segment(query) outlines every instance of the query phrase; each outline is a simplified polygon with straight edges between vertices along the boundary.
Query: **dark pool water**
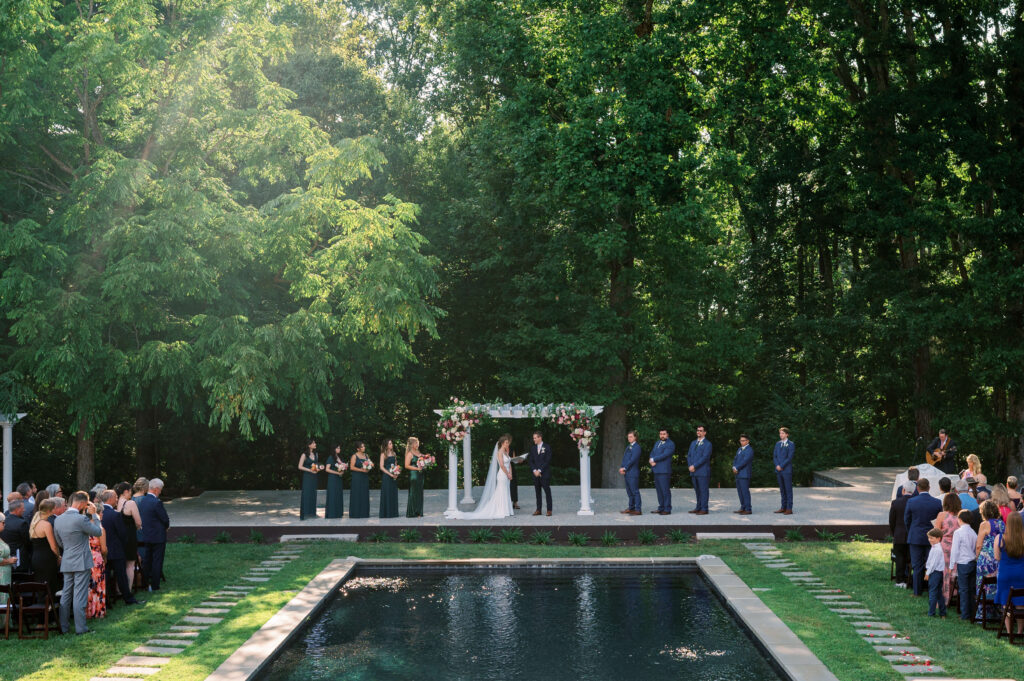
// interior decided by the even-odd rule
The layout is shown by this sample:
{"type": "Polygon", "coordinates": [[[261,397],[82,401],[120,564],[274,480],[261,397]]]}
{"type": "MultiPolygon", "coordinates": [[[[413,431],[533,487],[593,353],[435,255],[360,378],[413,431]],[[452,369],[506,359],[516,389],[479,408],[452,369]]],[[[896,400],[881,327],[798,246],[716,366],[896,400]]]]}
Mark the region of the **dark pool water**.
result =
{"type": "Polygon", "coordinates": [[[568,681],[681,680],[708,681],[779,680],[778,675],[696,572],[685,570],[521,570],[502,568],[489,571],[415,571],[399,576],[391,573],[353,578],[262,675],[263,681],[364,680],[568,681]]]}

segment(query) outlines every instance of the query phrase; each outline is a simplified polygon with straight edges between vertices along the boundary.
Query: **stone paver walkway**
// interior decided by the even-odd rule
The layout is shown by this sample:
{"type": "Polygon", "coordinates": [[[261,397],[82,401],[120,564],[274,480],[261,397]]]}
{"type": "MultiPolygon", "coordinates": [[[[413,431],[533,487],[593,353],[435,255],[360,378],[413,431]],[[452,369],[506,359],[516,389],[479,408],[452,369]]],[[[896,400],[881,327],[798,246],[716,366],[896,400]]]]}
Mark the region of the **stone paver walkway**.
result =
{"type": "MultiPolygon", "coordinates": [[[[207,596],[200,605],[191,609],[177,624],[169,626],[167,631],[157,635],[133,650],[131,655],[124,656],[108,669],[103,676],[92,677],[89,681],[139,681],[139,677],[147,677],[158,673],[162,667],[170,662],[173,656],[179,654],[193,644],[200,631],[205,630],[222,622],[225,615],[230,613],[231,609],[248,596],[257,587],[250,585],[226,585],[207,596]]],[[[240,580],[264,582],[270,580],[265,575],[269,565],[284,565],[300,556],[307,544],[296,542],[290,542],[277,549],[273,555],[259,566],[252,567],[240,580]]],[[[281,570],[277,567],[268,569],[281,570]]]]}

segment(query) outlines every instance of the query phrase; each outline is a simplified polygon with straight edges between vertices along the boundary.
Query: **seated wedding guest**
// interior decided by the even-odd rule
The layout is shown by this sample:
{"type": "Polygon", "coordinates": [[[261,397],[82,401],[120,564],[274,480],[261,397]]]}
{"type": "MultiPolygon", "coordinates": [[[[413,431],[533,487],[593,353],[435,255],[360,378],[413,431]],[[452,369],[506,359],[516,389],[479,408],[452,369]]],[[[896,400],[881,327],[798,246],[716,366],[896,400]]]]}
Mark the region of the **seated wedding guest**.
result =
{"type": "MultiPolygon", "coordinates": [[[[914,482],[914,488],[912,493],[911,491],[911,496],[916,495],[917,491],[916,484],[920,476],[920,472],[918,468],[914,466],[910,466],[907,470],[908,482],[914,482]]],[[[903,487],[897,489],[896,494],[897,497],[901,496],[905,493],[903,487]]]]}
{"type": "MultiPolygon", "coordinates": [[[[929,551],[929,543],[928,532],[932,527],[932,522],[942,510],[942,503],[930,494],[930,481],[926,478],[921,478],[917,483],[919,494],[908,500],[904,515],[904,520],[908,530],[908,542],[910,550],[913,572],[913,588],[915,597],[923,594],[925,585],[925,567],[929,551]]],[[[941,530],[939,534],[941,540],[941,530]]]]}
{"type": "MultiPolygon", "coordinates": [[[[106,490],[99,495],[103,504],[101,519],[106,547],[107,574],[110,578],[109,587],[116,585],[118,594],[128,606],[138,603],[133,595],[126,568],[127,547],[129,539],[129,531],[122,514],[113,505],[119,501],[116,489],[122,485],[126,487],[128,483],[121,483],[112,490],[106,490]]],[[[112,604],[114,600],[113,589],[108,587],[107,595],[107,604],[112,604]]]]}
{"type": "Polygon", "coordinates": [[[947,603],[950,600],[952,585],[956,578],[956,573],[950,558],[954,533],[959,526],[958,517],[961,507],[958,495],[954,494],[947,494],[942,500],[942,509],[933,522],[933,527],[942,531],[943,533],[940,545],[943,551],[945,563],[948,568],[944,574],[944,581],[942,593],[947,603]]]}
{"type": "Polygon", "coordinates": [[[58,546],[62,549],[61,570],[64,576],[64,584],[60,603],[59,620],[61,631],[68,634],[70,627],[69,618],[73,610],[76,634],[85,634],[89,631],[86,626],[86,612],[93,559],[89,541],[90,537],[100,537],[102,530],[95,506],[88,501],[88,492],[78,491],[70,496],[70,506],[55,522],[55,535],[58,546]]]}
{"type": "MultiPolygon", "coordinates": [[[[995,558],[998,563],[997,579],[995,601],[997,605],[1005,607],[1008,603],[1008,596],[1011,588],[1024,588],[1024,520],[1019,513],[1012,513],[1006,523],[1006,530],[995,546],[995,558]]],[[[1017,634],[1024,633],[1024,621],[1017,620],[1017,634]]],[[[1024,597],[1017,597],[1012,603],[1017,606],[1024,606],[1024,597]]],[[[1004,623],[1009,633],[1009,618],[1004,623]]]]}
{"type": "Polygon", "coordinates": [[[31,572],[31,543],[29,537],[29,523],[24,519],[25,509],[25,504],[21,496],[16,492],[16,497],[9,502],[5,526],[0,533],[0,537],[9,547],[11,554],[15,559],[13,573],[21,578],[31,572]]]}
{"type": "MultiPolygon", "coordinates": [[[[977,557],[976,568],[976,581],[979,586],[979,594],[977,600],[980,605],[982,597],[981,588],[983,578],[992,575],[996,574],[998,565],[995,556],[995,544],[1005,530],[1005,522],[1001,519],[997,505],[989,499],[981,503],[980,510],[982,521],[979,528],[975,551],[977,557]]],[[[995,594],[995,585],[985,587],[985,593],[990,600],[995,594]]],[[[979,604],[977,618],[981,620],[981,609],[979,604]]]]}
{"type": "MultiPolygon", "coordinates": [[[[12,567],[16,564],[18,559],[11,554],[11,550],[8,544],[0,537],[0,585],[9,585],[12,581],[12,567]]],[[[4,530],[6,517],[3,513],[0,513],[0,534],[4,530]]]]}
{"type": "Polygon", "coordinates": [[[942,597],[942,591],[946,566],[944,554],[940,545],[942,538],[942,530],[932,529],[926,534],[931,547],[925,564],[925,580],[928,584],[929,609],[927,614],[931,617],[936,615],[936,607],[938,607],[938,613],[941,618],[946,618],[947,599],[942,597]]]}
{"type": "Polygon", "coordinates": [[[987,478],[982,472],[982,468],[979,457],[974,454],[967,455],[967,468],[960,473],[961,478],[973,477],[977,482],[979,486],[985,487],[987,484],[987,478]]]}
{"type": "MultiPolygon", "coordinates": [[[[141,516],[136,502],[133,498],[133,487],[126,480],[115,485],[114,491],[117,496],[115,510],[121,515],[126,531],[124,544],[125,564],[125,570],[128,586],[133,589],[135,581],[136,563],[139,559],[138,552],[138,533],[142,526],[141,516]]],[[[146,491],[148,491],[148,481],[146,481],[146,491]]]]}
{"type": "Polygon", "coordinates": [[[349,471],[351,471],[350,492],[349,518],[368,518],[370,512],[368,471],[373,468],[373,464],[366,455],[364,442],[356,442],[356,452],[350,458],[349,471]]]}
{"type": "Polygon", "coordinates": [[[148,481],[149,491],[137,501],[142,524],[139,540],[139,550],[142,560],[143,576],[148,582],[150,591],[159,591],[169,524],[169,518],[160,498],[164,485],[162,479],[154,478],[148,481]]]}
{"type": "Polygon", "coordinates": [[[893,540],[892,548],[895,564],[895,586],[902,588],[907,588],[910,572],[910,552],[907,540],[907,528],[904,517],[906,506],[916,489],[916,483],[908,479],[899,490],[899,494],[891,503],[889,515],[889,525],[893,540]]]}
{"type": "Polygon", "coordinates": [[[400,469],[397,464],[397,458],[394,448],[393,440],[389,439],[382,444],[380,456],[381,483],[379,518],[392,518],[399,517],[397,480],[399,475],[400,469]]]}
{"type": "Polygon", "coordinates": [[[999,508],[1001,517],[1005,523],[1008,515],[1012,512],[1016,512],[1014,505],[1009,496],[1005,486],[1000,483],[995,485],[992,489],[991,494],[991,500],[996,503],[999,508]]]}
{"type": "Polygon", "coordinates": [[[1018,490],[1018,479],[1014,476],[1008,476],[1006,483],[1006,487],[1008,495],[1016,510],[1020,511],[1024,509],[1024,499],[1018,490]]]}
{"type": "Polygon", "coordinates": [[[975,549],[977,542],[977,535],[970,526],[971,512],[963,509],[958,515],[958,528],[954,532],[949,561],[949,570],[956,573],[959,597],[960,618],[969,621],[973,621],[975,609],[976,579],[976,558],[975,549]]]}
{"type": "Polygon", "coordinates": [[[974,511],[978,510],[979,505],[977,501],[973,496],[969,494],[969,485],[965,479],[960,479],[955,483],[954,488],[960,498],[962,508],[967,510],[974,511]]]}
{"type": "Polygon", "coordinates": [[[33,547],[32,558],[33,581],[48,583],[51,595],[56,597],[62,586],[62,577],[59,569],[61,557],[60,551],[56,542],[52,521],[55,517],[52,512],[57,504],[57,500],[47,498],[38,502],[37,509],[29,529],[29,536],[33,547]]]}

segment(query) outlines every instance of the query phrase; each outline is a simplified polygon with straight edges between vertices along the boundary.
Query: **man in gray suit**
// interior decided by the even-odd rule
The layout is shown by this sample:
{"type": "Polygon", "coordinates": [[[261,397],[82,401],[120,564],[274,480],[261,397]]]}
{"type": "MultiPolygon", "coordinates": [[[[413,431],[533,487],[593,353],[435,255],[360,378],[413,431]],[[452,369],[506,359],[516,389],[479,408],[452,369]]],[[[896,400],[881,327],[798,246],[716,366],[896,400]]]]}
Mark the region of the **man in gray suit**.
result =
{"type": "Polygon", "coordinates": [[[102,531],[100,519],[93,504],[89,502],[89,494],[83,491],[79,491],[70,496],[70,508],[55,520],[54,531],[56,542],[63,552],[60,567],[65,579],[60,605],[59,618],[62,633],[69,633],[69,610],[73,607],[76,634],[90,633],[86,626],[86,608],[93,560],[88,538],[101,536],[102,531]]]}

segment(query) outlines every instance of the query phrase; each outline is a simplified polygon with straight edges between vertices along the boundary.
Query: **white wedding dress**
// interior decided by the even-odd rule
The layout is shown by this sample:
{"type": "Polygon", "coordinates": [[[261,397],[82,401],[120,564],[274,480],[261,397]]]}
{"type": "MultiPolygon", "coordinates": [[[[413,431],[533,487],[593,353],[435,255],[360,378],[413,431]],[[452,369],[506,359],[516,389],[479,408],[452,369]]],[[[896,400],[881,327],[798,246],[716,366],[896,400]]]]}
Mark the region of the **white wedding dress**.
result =
{"type": "Polygon", "coordinates": [[[505,468],[509,470],[510,462],[510,457],[499,449],[496,443],[493,453],[490,466],[481,499],[473,511],[446,511],[445,516],[450,519],[499,519],[514,515],[510,492],[509,479],[498,464],[498,457],[502,457],[502,462],[505,468]]]}

